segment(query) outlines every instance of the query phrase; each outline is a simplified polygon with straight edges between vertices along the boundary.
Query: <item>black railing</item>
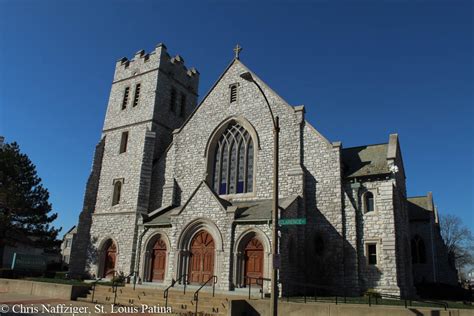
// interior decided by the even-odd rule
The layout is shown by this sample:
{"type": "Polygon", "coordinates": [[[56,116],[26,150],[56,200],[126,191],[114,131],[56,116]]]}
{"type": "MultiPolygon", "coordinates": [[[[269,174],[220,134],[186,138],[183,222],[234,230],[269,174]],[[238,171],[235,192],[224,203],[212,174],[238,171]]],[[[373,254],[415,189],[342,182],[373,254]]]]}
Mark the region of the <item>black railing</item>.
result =
{"type": "Polygon", "coordinates": [[[131,273],[127,276],[126,276],[121,272],[118,273],[118,275],[114,269],[114,276],[112,280],[112,286],[111,284],[112,293],[114,293],[114,300],[113,304],[115,305],[116,304],[117,296],[117,292],[119,285],[123,285],[125,283],[127,279],[129,279],[132,274],[133,276],[133,273],[131,273]]]}
{"type": "Polygon", "coordinates": [[[197,315],[198,309],[199,294],[200,290],[212,280],[212,295],[214,298],[215,294],[215,285],[217,282],[217,276],[213,275],[215,276],[212,276],[197,289],[194,294],[193,299],[195,302],[195,315],[197,315]]]}
{"type": "Polygon", "coordinates": [[[186,294],[186,286],[188,282],[188,274],[183,274],[176,280],[173,279],[171,283],[164,291],[164,296],[163,296],[165,300],[165,308],[169,307],[168,306],[168,303],[169,289],[175,285],[176,283],[180,283],[183,282],[184,288],[183,294],[186,294]]]}
{"type": "Polygon", "coordinates": [[[371,306],[373,301],[375,302],[375,306],[379,304],[379,299],[386,299],[393,300],[404,301],[404,305],[406,309],[408,306],[412,306],[413,302],[429,304],[442,307],[446,311],[449,307],[448,303],[446,302],[434,300],[413,299],[405,298],[396,295],[376,293],[370,293],[370,292],[367,294],[368,298],[368,302],[369,306],[371,306]]]}
{"type": "Polygon", "coordinates": [[[248,285],[249,289],[249,299],[251,299],[251,292],[252,280],[256,280],[256,284],[259,285],[260,285],[261,289],[260,290],[261,298],[262,300],[264,295],[263,291],[264,285],[264,281],[270,281],[272,280],[268,278],[258,277],[254,277],[246,276],[246,284],[248,285]],[[259,282],[260,280],[260,284],[259,282]]]}
{"type": "Polygon", "coordinates": [[[92,284],[92,293],[91,302],[94,303],[94,299],[96,287],[98,282],[102,280],[103,279],[96,279],[92,284]]]}
{"type": "MultiPolygon", "coordinates": [[[[280,282],[284,285],[290,285],[291,289],[286,289],[287,294],[286,298],[288,302],[290,299],[290,294],[295,293],[301,293],[306,304],[308,298],[313,298],[314,296],[314,301],[317,302],[319,297],[321,302],[322,295],[320,294],[331,292],[332,288],[330,287],[318,285],[310,283],[291,281],[280,282]],[[302,293],[293,291],[296,285],[301,292],[302,289],[302,293]],[[308,292],[309,288],[312,292],[308,292]],[[311,295],[307,294],[311,293],[311,295]]],[[[344,288],[343,295],[334,294],[334,300],[337,305],[340,301],[341,298],[344,303],[348,302],[347,301],[346,292],[344,288]]]]}
{"type": "MultiPolygon", "coordinates": [[[[284,285],[291,285],[286,290],[286,300],[289,301],[291,296],[295,297],[299,295],[303,297],[305,304],[308,300],[308,298],[314,298],[314,302],[321,301],[328,302],[328,296],[335,299],[330,301],[335,301],[335,304],[343,303],[347,303],[346,288],[343,289],[343,295],[336,294],[333,287],[327,286],[323,286],[309,283],[290,281],[286,281],[281,283],[284,285]],[[294,286],[297,286],[296,292],[294,286]],[[311,288],[311,292],[307,290],[311,288]],[[311,295],[307,294],[311,293],[311,295]]],[[[416,298],[403,298],[400,296],[388,294],[384,294],[375,292],[370,292],[366,294],[367,299],[366,303],[370,306],[379,304],[379,301],[384,299],[389,300],[396,300],[404,303],[405,308],[411,307],[414,303],[429,304],[441,307],[446,311],[449,307],[448,303],[442,301],[432,300],[427,300],[416,298]]],[[[351,303],[352,299],[348,302],[351,303]]]]}

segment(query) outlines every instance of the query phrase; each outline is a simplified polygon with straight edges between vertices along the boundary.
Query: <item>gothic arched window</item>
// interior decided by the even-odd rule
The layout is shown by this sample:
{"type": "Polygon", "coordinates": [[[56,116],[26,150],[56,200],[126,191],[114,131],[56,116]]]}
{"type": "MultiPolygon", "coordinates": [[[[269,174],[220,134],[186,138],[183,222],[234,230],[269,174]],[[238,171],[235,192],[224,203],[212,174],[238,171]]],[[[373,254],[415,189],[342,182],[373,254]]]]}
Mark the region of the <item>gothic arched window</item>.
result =
{"type": "Polygon", "coordinates": [[[212,177],[214,191],[221,195],[253,192],[254,153],[254,146],[252,138],[246,129],[237,123],[233,123],[228,126],[219,139],[216,145],[214,155],[213,177],[212,177]]]}
{"type": "Polygon", "coordinates": [[[420,236],[416,235],[412,240],[411,243],[412,259],[412,263],[415,263],[422,264],[426,263],[426,252],[425,245],[423,240],[420,236]]]}

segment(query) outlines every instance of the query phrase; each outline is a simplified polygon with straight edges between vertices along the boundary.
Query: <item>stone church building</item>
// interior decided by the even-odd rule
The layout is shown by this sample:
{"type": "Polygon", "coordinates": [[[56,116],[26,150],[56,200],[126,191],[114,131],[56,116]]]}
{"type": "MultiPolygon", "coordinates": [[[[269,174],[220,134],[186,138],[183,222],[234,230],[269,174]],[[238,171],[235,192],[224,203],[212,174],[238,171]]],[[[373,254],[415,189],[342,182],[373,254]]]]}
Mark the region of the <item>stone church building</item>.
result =
{"type": "Polygon", "coordinates": [[[456,273],[448,259],[446,249],[439,232],[438,215],[431,196],[408,198],[406,193],[405,172],[399,140],[396,134],[388,135],[386,143],[345,149],[340,142],[330,142],[305,119],[305,107],[289,105],[240,61],[238,53],[198,105],[199,72],[193,68],[186,68],[182,56],[171,57],[164,44],[159,44],[153,52],[146,54],[142,49],[130,60],[123,58],[117,62],[101,138],[96,148],[91,174],[88,181],[70,262],[71,274],[93,277],[111,277],[114,273],[137,274],[143,283],[167,284],[187,273],[189,283],[201,283],[213,276],[217,277],[217,287],[223,290],[234,290],[256,280],[247,278],[270,277],[272,252],[271,233],[273,150],[273,121],[265,100],[265,95],[275,116],[280,119],[279,174],[279,206],[281,219],[306,218],[306,225],[281,226],[280,231],[280,280],[283,291],[290,291],[293,282],[310,282],[333,292],[358,295],[369,289],[406,296],[413,294],[415,281],[455,283],[456,273]],[[262,90],[241,75],[248,71],[262,90]]]}

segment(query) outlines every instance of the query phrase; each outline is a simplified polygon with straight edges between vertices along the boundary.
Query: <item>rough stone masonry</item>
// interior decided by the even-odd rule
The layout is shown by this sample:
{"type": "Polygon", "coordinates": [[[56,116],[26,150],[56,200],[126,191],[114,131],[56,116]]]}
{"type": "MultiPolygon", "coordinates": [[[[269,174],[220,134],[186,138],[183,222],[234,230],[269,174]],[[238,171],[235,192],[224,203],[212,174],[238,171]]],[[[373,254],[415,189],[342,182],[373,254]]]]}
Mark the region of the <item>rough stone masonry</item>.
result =
{"type": "Polygon", "coordinates": [[[263,94],[267,97],[274,115],[279,117],[281,127],[279,153],[279,196],[280,218],[305,218],[306,225],[280,226],[280,287],[284,293],[293,292],[298,282],[312,283],[327,293],[359,295],[368,290],[407,296],[414,294],[414,284],[421,281],[456,283],[456,272],[449,260],[439,232],[438,215],[431,196],[407,198],[401,147],[397,134],[389,135],[387,143],[344,148],[341,142],[330,142],[305,119],[305,107],[288,104],[240,61],[238,52],[198,106],[199,71],[186,66],[180,54],[172,58],[164,44],[159,44],[153,52],[138,51],[132,59],[122,58],[117,62],[101,138],[96,149],[71,256],[71,274],[87,277],[110,278],[119,273],[134,274],[144,283],[166,284],[183,276],[191,283],[202,283],[216,276],[218,289],[233,290],[270,276],[273,247],[271,241],[272,221],[271,212],[273,157],[273,122],[263,94]],[[240,76],[248,71],[262,90],[240,76]]]}

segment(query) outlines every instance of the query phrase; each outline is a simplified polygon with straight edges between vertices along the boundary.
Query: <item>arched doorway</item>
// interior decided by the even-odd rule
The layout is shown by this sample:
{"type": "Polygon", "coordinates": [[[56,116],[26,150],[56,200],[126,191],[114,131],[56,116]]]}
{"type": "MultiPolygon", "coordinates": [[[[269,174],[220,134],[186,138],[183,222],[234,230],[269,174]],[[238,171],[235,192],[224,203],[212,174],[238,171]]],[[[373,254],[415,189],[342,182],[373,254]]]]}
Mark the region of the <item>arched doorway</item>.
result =
{"type": "Polygon", "coordinates": [[[115,272],[116,258],[117,248],[115,244],[112,240],[108,240],[104,245],[104,263],[103,268],[104,266],[102,278],[111,278],[114,276],[115,272]]]}
{"type": "Polygon", "coordinates": [[[189,281],[192,283],[202,283],[208,280],[212,276],[214,275],[214,267],[215,245],[214,241],[211,235],[206,230],[201,230],[194,236],[191,242],[190,247],[189,277],[189,281]]]}
{"type": "Polygon", "coordinates": [[[263,263],[264,255],[263,246],[261,242],[254,236],[247,244],[244,249],[244,284],[250,283],[253,284],[257,283],[257,280],[252,278],[259,278],[263,277],[263,263]],[[247,278],[251,278],[250,280],[247,278]]]}
{"type": "Polygon", "coordinates": [[[150,253],[151,257],[150,272],[150,281],[155,282],[161,282],[164,280],[166,268],[166,257],[167,249],[166,244],[163,239],[159,236],[154,243],[150,253]]]}

